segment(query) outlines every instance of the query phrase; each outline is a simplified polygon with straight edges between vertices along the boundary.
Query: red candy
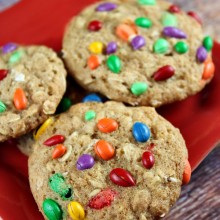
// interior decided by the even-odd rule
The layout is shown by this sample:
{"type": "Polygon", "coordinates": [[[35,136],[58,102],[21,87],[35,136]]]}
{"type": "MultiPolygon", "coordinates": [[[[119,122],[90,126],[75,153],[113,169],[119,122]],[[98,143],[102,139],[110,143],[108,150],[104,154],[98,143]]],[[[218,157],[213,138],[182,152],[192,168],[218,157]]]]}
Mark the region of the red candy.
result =
{"type": "Polygon", "coordinates": [[[131,174],[127,171],[121,168],[116,168],[111,171],[109,176],[110,176],[111,181],[115,184],[120,186],[127,187],[135,186],[136,184],[136,183],[131,174]]]}
{"type": "Polygon", "coordinates": [[[148,151],[147,151],[143,153],[142,158],[142,162],[143,166],[147,169],[151,169],[153,166],[155,162],[155,161],[154,157],[152,153],[148,151]]]}
{"type": "Polygon", "coordinates": [[[187,14],[195,19],[198,23],[202,25],[202,20],[198,14],[192,11],[189,11],[187,14]]]}
{"type": "Polygon", "coordinates": [[[174,13],[179,13],[181,11],[179,7],[176,5],[171,5],[169,9],[168,10],[169,12],[174,13]]]}
{"type": "Polygon", "coordinates": [[[61,135],[55,135],[46,140],[43,144],[47,146],[52,146],[58,144],[63,143],[65,139],[65,137],[61,135]]]}
{"type": "Polygon", "coordinates": [[[61,145],[57,145],[52,154],[52,158],[55,159],[62,157],[65,153],[66,153],[67,149],[64,145],[60,144],[61,145]]]}
{"type": "Polygon", "coordinates": [[[100,120],[99,119],[97,126],[100,131],[104,133],[110,133],[118,129],[118,123],[113,119],[108,118],[104,118],[100,120]]]}
{"type": "Polygon", "coordinates": [[[92,21],[91,21],[88,26],[88,30],[93,31],[95,32],[100,30],[102,27],[102,23],[100,21],[96,20],[92,21]]]}
{"type": "Polygon", "coordinates": [[[4,79],[7,75],[8,74],[8,70],[4,69],[0,69],[0,81],[4,79]]]}
{"type": "Polygon", "coordinates": [[[113,201],[114,201],[115,197],[118,193],[115,191],[111,189],[106,189],[102,190],[96,195],[92,198],[90,200],[88,206],[93,209],[101,209],[107,206],[110,206],[113,201]]]}
{"type": "Polygon", "coordinates": [[[171,66],[169,65],[165,65],[167,66],[164,66],[156,71],[153,76],[154,80],[157,81],[162,81],[172,77],[175,73],[175,69],[171,66]]]}

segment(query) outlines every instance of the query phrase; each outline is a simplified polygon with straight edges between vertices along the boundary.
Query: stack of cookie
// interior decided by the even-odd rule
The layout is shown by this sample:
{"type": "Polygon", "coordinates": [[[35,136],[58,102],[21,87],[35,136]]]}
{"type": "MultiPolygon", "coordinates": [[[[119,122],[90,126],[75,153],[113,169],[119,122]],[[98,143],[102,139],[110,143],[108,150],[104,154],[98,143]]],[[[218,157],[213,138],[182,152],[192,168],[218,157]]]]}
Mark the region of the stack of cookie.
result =
{"type": "Polygon", "coordinates": [[[66,29],[63,41],[63,49],[60,57],[52,50],[44,46],[19,46],[11,42],[1,48],[0,67],[0,141],[2,142],[10,138],[19,138],[19,148],[29,156],[29,175],[31,190],[40,210],[46,219],[53,220],[69,219],[78,220],[86,219],[90,220],[109,219],[143,220],[163,218],[179,197],[182,184],[189,183],[191,172],[185,142],[178,129],[156,113],[155,108],[165,104],[184,99],[202,90],[212,80],[215,68],[211,56],[213,41],[209,36],[204,37],[201,25],[194,17],[186,14],[176,6],[160,0],[112,0],[97,3],[88,7],[78,16],[72,19],[66,29]],[[67,69],[70,77],[74,78],[79,85],[68,77],[66,81],[67,69]]]}

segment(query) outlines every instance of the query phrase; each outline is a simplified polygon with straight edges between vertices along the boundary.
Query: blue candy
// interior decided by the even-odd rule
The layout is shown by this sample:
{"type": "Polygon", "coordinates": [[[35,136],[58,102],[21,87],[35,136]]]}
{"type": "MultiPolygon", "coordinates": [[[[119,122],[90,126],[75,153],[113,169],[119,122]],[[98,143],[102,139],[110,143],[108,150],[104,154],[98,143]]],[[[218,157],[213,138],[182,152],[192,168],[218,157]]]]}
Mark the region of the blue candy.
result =
{"type": "Polygon", "coordinates": [[[139,142],[143,143],[149,140],[151,133],[149,127],[145,124],[140,122],[136,122],[136,124],[135,122],[132,129],[132,133],[136,141],[139,142]]]}
{"type": "Polygon", "coordinates": [[[82,101],[83,102],[102,102],[101,96],[100,98],[97,94],[93,93],[91,94],[90,94],[84,97],[82,101]]]}

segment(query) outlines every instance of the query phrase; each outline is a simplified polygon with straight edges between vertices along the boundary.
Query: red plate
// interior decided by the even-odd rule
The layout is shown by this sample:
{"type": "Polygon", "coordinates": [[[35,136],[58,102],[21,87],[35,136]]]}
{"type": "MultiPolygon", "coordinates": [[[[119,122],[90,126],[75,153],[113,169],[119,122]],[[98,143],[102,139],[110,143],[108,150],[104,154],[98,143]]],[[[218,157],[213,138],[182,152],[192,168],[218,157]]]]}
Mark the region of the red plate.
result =
{"type": "MultiPolygon", "coordinates": [[[[77,13],[84,7],[90,3],[94,2],[94,0],[82,0],[78,1],[74,0],[39,0],[35,1],[23,0],[19,3],[0,14],[0,27],[1,33],[0,46],[10,41],[25,44],[45,44],[57,50],[61,49],[61,41],[65,25],[70,18],[77,13]]],[[[220,101],[219,97],[220,91],[220,45],[216,43],[214,50],[214,60],[217,70],[213,81],[207,86],[205,90],[198,94],[183,101],[163,107],[157,110],[177,127],[179,127],[186,141],[189,152],[189,160],[194,170],[199,164],[220,140],[220,101]]],[[[43,218],[39,212],[31,194],[28,183],[27,172],[27,158],[18,151],[14,142],[9,142],[0,144],[0,219],[7,220],[19,219],[26,220],[34,219],[35,220],[42,220],[43,218]]]]}

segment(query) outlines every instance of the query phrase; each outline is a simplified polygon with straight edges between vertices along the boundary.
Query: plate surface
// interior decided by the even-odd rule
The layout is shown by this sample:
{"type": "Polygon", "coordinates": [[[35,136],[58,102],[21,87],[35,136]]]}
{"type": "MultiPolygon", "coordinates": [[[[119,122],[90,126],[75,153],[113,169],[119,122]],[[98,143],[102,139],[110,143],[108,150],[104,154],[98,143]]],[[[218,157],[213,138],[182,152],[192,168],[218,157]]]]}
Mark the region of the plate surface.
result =
{"type": "MultiPolygon", "coordinates": [[[[220,44],[215,43],[213,55],[217,70],[214,79],[202,92],[183,101],[162,107],[157,111],[160,113],[177,127],[180,129],[186,141],[187,147],[189,151],[189,160],[194,170],[220,140],[220,70],[220,44]]],[[[13,7],[0,14],[0,27],[1,33],[0,46],[10,41],[17,42],[23,44],[45,44],[57,50],[61,49],[61,41],[65,25],[69,19],[87,5],[95,1],[93,0],[82,0],[78,1],[74,0],[43,0],[33,1],[23,0],[13,7]]],[[[28,220],[32,219],[37,220],[42,220],[43,218],[38,209],[30,192],[27,175],[27,158],[18,151],[15,140],[0,144],[0,174],[1,178],[0,185],[0,219],[7,220],[28,220]]]]}

